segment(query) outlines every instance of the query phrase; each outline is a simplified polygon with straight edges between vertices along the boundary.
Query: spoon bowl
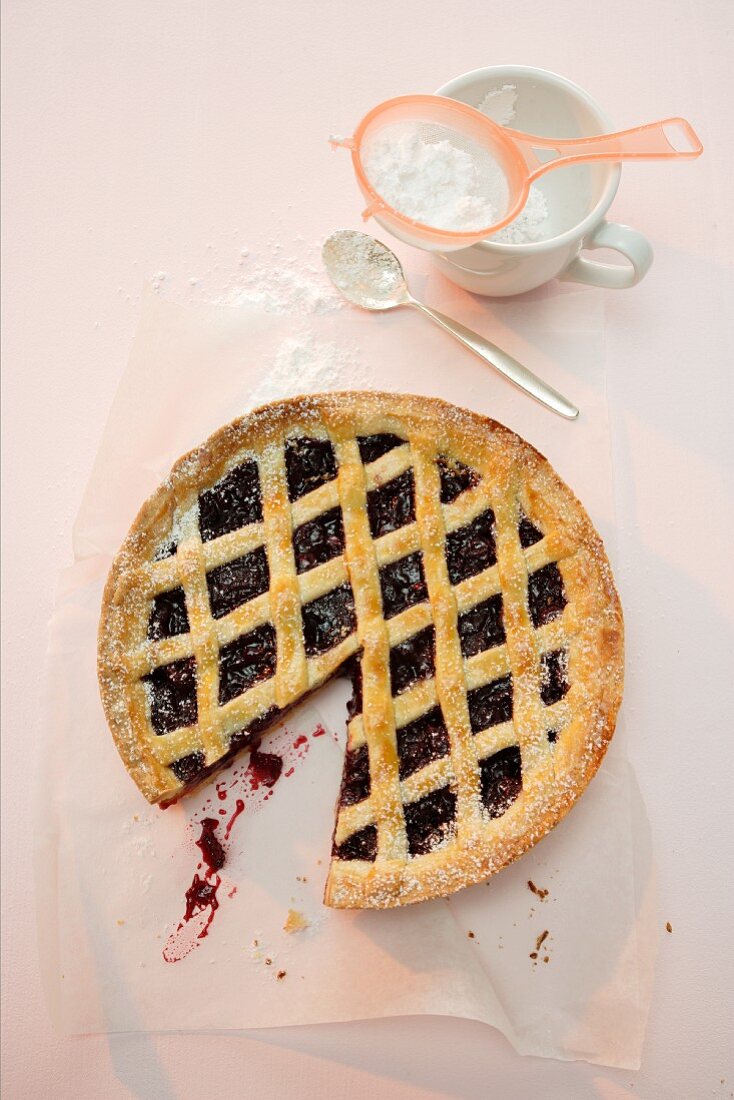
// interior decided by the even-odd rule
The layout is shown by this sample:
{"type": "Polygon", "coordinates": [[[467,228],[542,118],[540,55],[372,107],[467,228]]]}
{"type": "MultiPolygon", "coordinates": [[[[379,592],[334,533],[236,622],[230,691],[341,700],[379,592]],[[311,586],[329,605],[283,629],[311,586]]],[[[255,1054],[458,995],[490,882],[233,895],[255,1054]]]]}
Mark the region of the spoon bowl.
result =
{"type": "Polygon", "coordinates": [[[322,252],[323,260],[330,278],[337,289],[352,303],[363,308],[380,311],[392,309],[409,303],[410,297],[401,263],[395,253],[383,243],[364,233],[343,229],[331,235],[324,244],[322,252]]]}

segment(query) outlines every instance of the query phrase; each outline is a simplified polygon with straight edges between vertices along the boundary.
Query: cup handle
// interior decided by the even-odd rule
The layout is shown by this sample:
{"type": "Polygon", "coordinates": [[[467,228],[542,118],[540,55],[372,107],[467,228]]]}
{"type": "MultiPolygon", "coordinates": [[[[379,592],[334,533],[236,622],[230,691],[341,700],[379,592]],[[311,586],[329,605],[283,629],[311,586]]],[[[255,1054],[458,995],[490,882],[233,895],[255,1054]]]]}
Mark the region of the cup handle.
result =
{"type": "Polygon", "coordinates": [[[587,284],[612,289],[622,289],[632,287],[642,280],[652,264],[653,252],[651,244],[642,234],[628,226],[603,221],[594,231],[582,240],[582,249],[610,248],[617,251],[629,261],[629,265],[620,266],[602,263],[578,255],[560,276],[561,280],[587,284]]]}

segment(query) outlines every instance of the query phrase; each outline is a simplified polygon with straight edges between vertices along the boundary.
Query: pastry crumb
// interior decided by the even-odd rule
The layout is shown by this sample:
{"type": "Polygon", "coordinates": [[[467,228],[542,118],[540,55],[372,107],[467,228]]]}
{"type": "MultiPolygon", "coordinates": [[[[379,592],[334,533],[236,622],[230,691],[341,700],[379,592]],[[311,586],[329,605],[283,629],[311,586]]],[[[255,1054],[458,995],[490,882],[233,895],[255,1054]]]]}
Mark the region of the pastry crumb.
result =
{"type": "Polygon", "coordinates": [[[309,927],[309,922],[306,918],[303,913],[297,910],[290,908],[287,915],[283,928],[286,933],[292,934],[303,930],[309,927]]]}
{"type": "Polygon", "coordinates": [[[475,933],[472,931],[468,931],[467,934],[468,938],[473,939],[475,938],[475,933]]]}
{"type": "Polygon", "coordinates": [[[279,970],[276,975],[277,980],[281,980],[285,978],[286,974],[286,970],[279,970]]]}
{"type": "Polygon", "coordinates": [[[122,926],[125,924],[125,920],[123,919],[117,919],[116,923],[117,923],[118,926],[122,926]]]}
{"type": "Polygon", "coordinates": [[[529,890],[538,897],[541,901],[547,898],[549,891],[545,888],[538,887],[532,880],[528,880],[527,885],[529,890]]]}
{"type": "Polygon", "coordinates": [[[272,965],[272,958],[268,957],[267,956],[264,960],[264,964],[268,966],[272,965]]]}
{"type": "MultiPolygon", "coordinates": [[[[549,931],[546,929],[538,935],[536,940],[535,949],[529,953],[529,957],[533,962],[534,968],[537,964],[541,957],[541,948],[549,935],[549,931]]],[[[549,963],[550,955],[543,955],[541,960],[545,963],[549,963]]]]}
{"type": "Polygon", "coordinates": [[[668,933],[672,933],[672,931],[673,931],[671,922],[667,921],[665,926],[668,933]]]}

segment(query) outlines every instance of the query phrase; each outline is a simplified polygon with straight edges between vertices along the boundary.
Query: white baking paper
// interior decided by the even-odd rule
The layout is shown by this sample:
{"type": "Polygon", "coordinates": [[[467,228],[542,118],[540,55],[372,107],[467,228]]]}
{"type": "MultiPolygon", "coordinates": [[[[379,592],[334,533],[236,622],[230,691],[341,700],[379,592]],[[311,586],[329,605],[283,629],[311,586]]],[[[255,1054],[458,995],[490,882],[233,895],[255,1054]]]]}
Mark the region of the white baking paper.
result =
{"type": "Polygon", "coordinates": [[[613,554],[615,529],[606,403],[602,291],[555,286],[518,301],[483,303],[434,276],[415,288],[445,311],[481,330],[577,402],[583,412],[576,423],[565,422],[518,392],[416,313],[370,316],[348,307],[323,315],[288,317],[224,307],[182,307],[148,293],[129,363],[114,402],[75,528],[75,564],[61,575],[49,640],[48,710],[35,851],[42,973],[54,1022],[64,1032],[241,1029],[424,1013],[475,1018],[500,1029],[519,1052],[633,1068],[638,1066],[653,977],[652,876],[648,822],[624,752],[624,716],[601,771],[567,818],[524,858],[495,877],[452,898],[388,912],[334,912],[321,903],[342,754],[346,686],[336,682],[291,716],[262,745],[286,756],[286,771],[266,799],[250,789],[246,760],[221,778],[223,799],[211,788],[164,812],[148,807],[127,777],[105,725],[95,679],[96,628],[102,588],[109,563],[144,497],[155,488],[176,457],[261,398],[299,392],[304,378],[315,388],[368,387],[441,396],[506,422],[546,454],[584,502],[613,554]],[[238,797],[246,807],[233,823],[217,908],[206,938],[176,932],[199,857],[196,822],[210,812],[229,822],[238,797]],[[282,369],[285,340],[328,349],[330,372],[290,378],[282,369]],[[282,930],[291,908],[309,925],[294,934],[282,930]],[[175,964],[163,958],[189,949],[175,964]],[[541,899],[527,882],[549,892],[541,899]]]}

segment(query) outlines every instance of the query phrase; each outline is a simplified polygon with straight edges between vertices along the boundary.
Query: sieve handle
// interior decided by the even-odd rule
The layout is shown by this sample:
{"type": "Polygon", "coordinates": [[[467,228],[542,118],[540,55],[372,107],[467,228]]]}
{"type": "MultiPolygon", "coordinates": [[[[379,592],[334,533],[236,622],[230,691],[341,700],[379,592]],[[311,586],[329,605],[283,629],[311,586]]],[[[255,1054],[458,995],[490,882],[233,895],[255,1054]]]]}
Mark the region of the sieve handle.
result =
{"type": "Polygon", "coordinates": [[[679,116],[654,122],[618,132],[573,139],[552,139],[505,129],[504,133],[518,146],[530,170],[529,181],[559,166],[595,160],[605,160],[695,158],[704,150],[701,141],[689,122],[679,116]],[[542,162],[535,151],[539,149],[551,149],[557,154],[556,158],[542,162]]]}
{"type": "Polygon", "coordinates": [[[408,303],[430,318],[445,331],[449,333],[519,388],[553,411],[568,419],[575,419],[579,414],[578,408],[515,359],[488,340],[456,321],[410,297],[408,303]]]}

